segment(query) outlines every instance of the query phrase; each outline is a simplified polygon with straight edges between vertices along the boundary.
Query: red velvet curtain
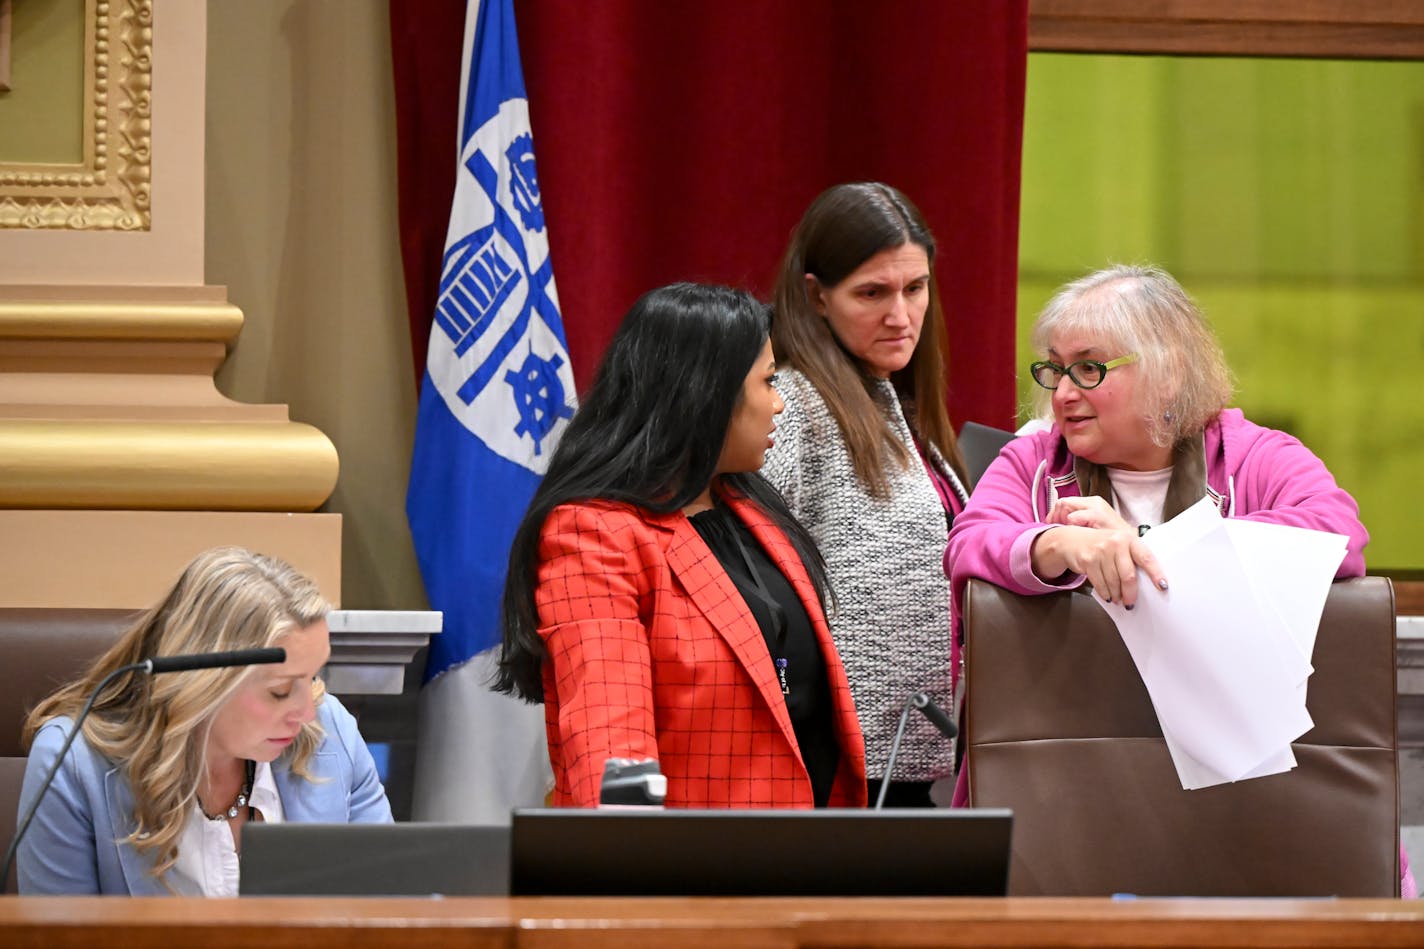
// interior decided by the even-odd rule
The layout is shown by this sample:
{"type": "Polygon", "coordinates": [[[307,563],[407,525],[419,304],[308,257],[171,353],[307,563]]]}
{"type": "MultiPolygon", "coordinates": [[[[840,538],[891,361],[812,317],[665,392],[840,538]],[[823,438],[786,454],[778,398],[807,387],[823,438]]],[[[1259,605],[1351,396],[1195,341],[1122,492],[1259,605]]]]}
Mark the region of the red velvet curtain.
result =
{"type": "MultiPolygon", "coordinates": [[[[935,270],[949,319],[950,405],[953,418],[1009,427],[1013,423],[1018,200],[1026,54],[1027,0],[905,0],[877,5],[855,0],[736,0],[707,4],[664,3],[659,0],[517,0],[515,7],[554,269],[576,377],[585,386],[621,314],[647,289],[683,278],[730,283],[767,297],[788,235],[811,199],[828,185],[849,180],[883,180],[901,188],[921,207],[940,245],[935,270]]],[[[453,184],[463,2],[390,3],[399,137],[401,235],[417,374],[422,371],[453,184]]]]}

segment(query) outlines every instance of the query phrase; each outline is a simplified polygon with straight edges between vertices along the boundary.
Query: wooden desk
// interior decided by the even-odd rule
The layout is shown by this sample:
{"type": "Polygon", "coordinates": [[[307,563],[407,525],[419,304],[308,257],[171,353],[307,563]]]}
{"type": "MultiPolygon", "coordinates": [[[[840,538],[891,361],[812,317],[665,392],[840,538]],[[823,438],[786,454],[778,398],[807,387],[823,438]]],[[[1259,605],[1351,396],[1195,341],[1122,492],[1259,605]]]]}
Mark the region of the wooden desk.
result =
{"type": "Polygon", "coordinates": [[[376,947],[552,949],[587,947],[758,949],[900,947],[1083,949],[1087,947],[1254,949],[1336,947],[1424,947],[1424,903],[1383,900],[1306,900],[902,899],[576,899],[569,898],[369,899],[249,898],[234,900],[6,897],[0,900],[0,946],[57,949],[82,946],[108,949],[257,947],[261,949],[372,949],[376,947]]]}

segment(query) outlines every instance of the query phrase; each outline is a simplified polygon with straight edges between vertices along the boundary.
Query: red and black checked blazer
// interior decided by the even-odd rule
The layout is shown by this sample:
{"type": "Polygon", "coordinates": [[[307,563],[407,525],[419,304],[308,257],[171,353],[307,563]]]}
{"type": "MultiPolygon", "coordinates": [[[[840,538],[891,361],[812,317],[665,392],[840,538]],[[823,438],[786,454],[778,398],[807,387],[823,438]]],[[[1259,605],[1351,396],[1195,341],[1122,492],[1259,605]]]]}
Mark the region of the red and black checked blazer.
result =
{"type": "MultiPolygon", "coordinates": [[[[548,658],[543,667],[548,745],[556,781],[553,802],[558,806],[596,806],[604,763],[609,757],[656,758],[668,780],[667,805],[694,808],[813,807],[812,789],[763,635],[726,572],[683,513],[660,515],[624,503],[594,502],[557,507],[542,530],[536,602],[548,658]]],[[[857,808],[867,802],[863,741],[845,673],[806,569],[787,538],[755,504],[741,498],[724,498],[791,582],[809,614],[828,669],[841,757],[829,804],[857,808]]]]}

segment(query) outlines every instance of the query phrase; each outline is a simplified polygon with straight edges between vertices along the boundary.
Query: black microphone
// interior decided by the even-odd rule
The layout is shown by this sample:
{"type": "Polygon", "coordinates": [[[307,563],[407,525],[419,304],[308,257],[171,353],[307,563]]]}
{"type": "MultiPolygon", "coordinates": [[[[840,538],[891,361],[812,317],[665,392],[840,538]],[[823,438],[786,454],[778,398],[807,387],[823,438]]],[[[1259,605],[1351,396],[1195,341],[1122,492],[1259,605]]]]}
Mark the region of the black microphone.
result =
{"type": "Polygon", "coordinates": [[[0,889],[8,882],[20,841],[31,823],[45,794],[51,785],[64,758],[80,731],[98,696],[111,681],[125,673],[158,674],[177,671],[245,665],[283,663],[286,658],[285,648],[275,647],[150,658],[137,663],[122,666],[112,671],[96,686],[73,723],[70,732],[30,806],[19,822],[4,859],[3,873],[0,873],[0,889]]]}
{"type": "Polygon", "coordinates": [[[925,691],[910,694],[906,699],[893,737],[891,749],[888,756],[884,775],[874,808],[881,809],[887,793],[893,771],[893,767],[907,723],[910,709],[915,707],[930,721],[945,738],[952,739],[957,736],[957,728],[949,716],[925,691]]]}
{"type": "Polygon", "coordinates": [[[285,648],[275,647],[237,650],[232,651],[155,657],[145,660],[146,671],[152,674],[201,669],[251,665],[283,663],[286,659],[285,648]]]}
{"type": "Polygon", "coordinates": [[[944,709],[940,706],[925,692],[919,692],[911,696],[911,704],[921,712],[937,729],[946,739],[955,739],[959,730],[944,709]]]}

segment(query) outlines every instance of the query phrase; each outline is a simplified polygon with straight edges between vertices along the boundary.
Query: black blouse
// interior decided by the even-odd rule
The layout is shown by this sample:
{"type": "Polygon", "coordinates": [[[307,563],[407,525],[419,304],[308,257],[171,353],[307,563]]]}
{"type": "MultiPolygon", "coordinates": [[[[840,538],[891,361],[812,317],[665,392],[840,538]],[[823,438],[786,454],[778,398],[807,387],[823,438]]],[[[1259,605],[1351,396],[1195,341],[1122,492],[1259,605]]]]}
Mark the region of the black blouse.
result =
{"type": "Polygon", "coordinates": [[[816,808],[827,805],[839,763],[840,752],[834,725],[834,712],[826,665],[809,616],[791,584],[744,523],[725,507],[718,506],[690,517],[691,522],[733,582],[762,631],[772,661],[776,665],[796,739],[810,777],[816,808]]]}

